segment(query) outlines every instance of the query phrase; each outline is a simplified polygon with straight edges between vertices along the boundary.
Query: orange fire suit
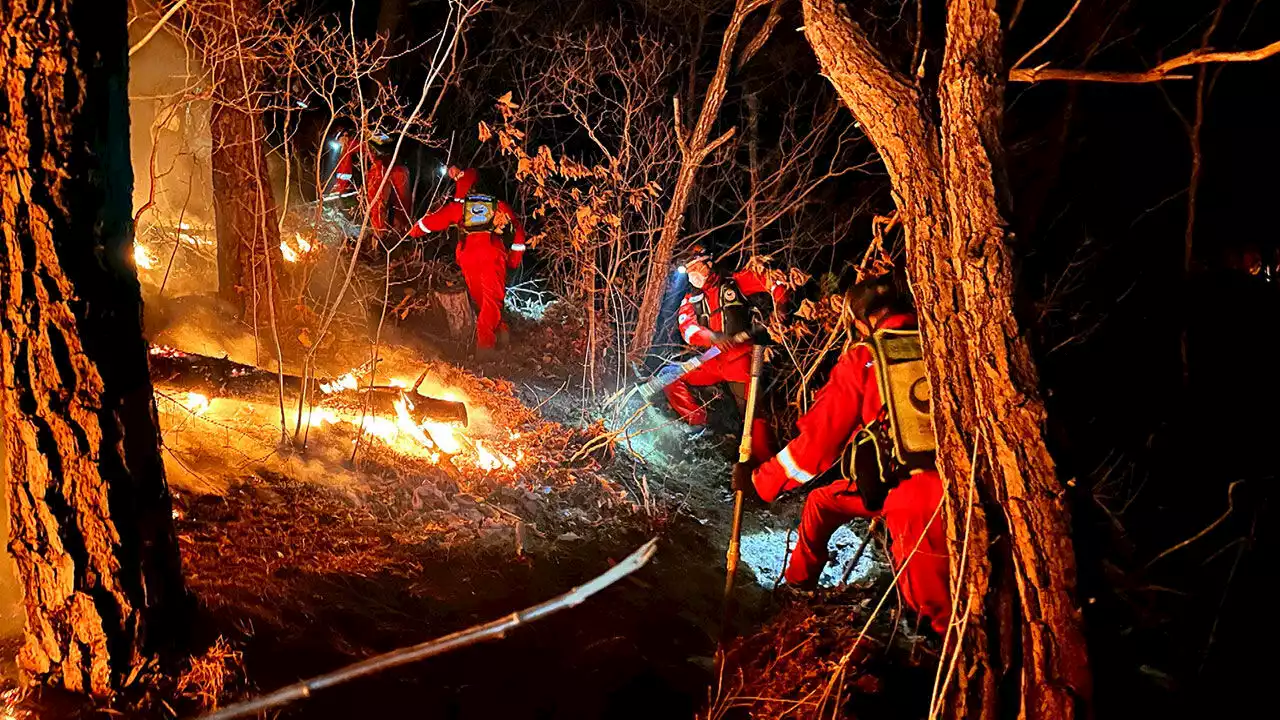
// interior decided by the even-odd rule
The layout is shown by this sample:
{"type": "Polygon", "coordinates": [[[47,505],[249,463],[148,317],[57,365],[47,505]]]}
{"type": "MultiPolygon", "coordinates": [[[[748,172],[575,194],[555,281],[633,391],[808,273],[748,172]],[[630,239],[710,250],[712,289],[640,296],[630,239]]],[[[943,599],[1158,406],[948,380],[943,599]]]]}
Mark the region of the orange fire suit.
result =
{"type": "MultiPolygon", "coordinates": [[[[497,215],[506,217],[513,230],[513,242],[509,249],[498,231],[464,232],[455,250],[455,256],[461,269],[472,301],[478,308],[477,316],[476,345],[478,349],[493,349],[496,343],[497,331],[503,326],[501,314],[504,301],[507,269],[519,267],[525,250],[526,234],[512,209],[503,201],[497,201],[497,215]]],[[[467,169],[457,181],[453,199],[438,210],[421,218],[410,232],[410,237],[420,237],[430,232],[440,232],[452,226],[460,226],[464,217],[464,202],[478,176],[474,169],[467,169]]]]}
{"type": "MultiPolygon", "coordinates": [[[[891,540],[891,553],[896,566],[902,573],[899,582],[903,597],[909,606],[930,619],[936,631],[944,633],[951,614],[948,555],[943,515],[940,509],[942,486],[936,470],[916,471],[889,492],[881,512],[868,511],[853,482],[842,479],[809,492],[802,513],[799,538],[784,575],[788,583],[800,587],[815,585],[828,558],[828,544],[835,530],[853,518],[883,515],[891,540]]],[[[882,406],[873,358],[866,346],[858,345],[843,354],[809,410],[798,422],[800,433],[775,457],[755,470],[752,481],[760,497],[771,503],[780,492],[799,488],[832,466],[856,431],[877,418],[882,406]]],[[[891,329],[915,327],[915,317],[907,313],[886,317],[877,327],[891,329]]]]}

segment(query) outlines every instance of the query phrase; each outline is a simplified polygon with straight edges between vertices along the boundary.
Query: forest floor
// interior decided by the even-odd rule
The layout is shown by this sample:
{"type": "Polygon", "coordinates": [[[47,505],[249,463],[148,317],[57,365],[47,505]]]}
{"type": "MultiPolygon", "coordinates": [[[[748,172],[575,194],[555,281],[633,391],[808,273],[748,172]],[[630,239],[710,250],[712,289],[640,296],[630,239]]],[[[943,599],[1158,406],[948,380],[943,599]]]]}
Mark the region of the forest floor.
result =
{"type": "MultiPolygon", "coordinates": [[[[751,507],[744,528],[744,563],[738,581],[736,627],[746,637],[734,645],[722,678],[714,674],[731,500],[726,481],[735,438],[721,433],[691,441],[687,429],[651,407],[622,434],[610,417],[580,401],[582,328],[570,315],[555,310],[540,322],[515,322],[511,349],[494,362],[464,369],[410,346],[387,347],[386,376],[410,378],[427,369],[432,393],[465,398],[472,418],[458,455],[447,457],[364,436],[352,463],[357,427],[341,423],[312,426],[302,453],[279,443],[279,409],[219,398],[200,408],[157,381],[157,396],[186,582],[199,607],[191,644],[198,651],[176,680],[158,675],[142,698],[113,707],[57,709],[35,697],[9,708],[12,717],[95,716],[107,712],[152,717],[192,716],[381,653],[460,630],[552,598],[598,575],[653,536],[659,538],[658,554],[646,567],[578,607],[512,632],[499,643],[481,644],[344,685],[288,707],[282,717],[605,718],[810,717],[818,707],[838,705],[846,716],[922,717],[937,652],[898,621],[882,556],[874,546],[851,572],[852,583],[815,601],[773,593],[798,513],[798,501],[751,507]],[[891,600],[861,641],[861,627],[883,596],[891,600]],[[481,442],[498,463],[476,457],[481,442]]],[[[838,560],[828,572],[827,584],[836,584],[865,527],[837,538],[838,560]]],[[[152,342],[181,346],[193,336],[170,325],[152,342]]],[[[214,328],[207,316],[193,315],[190,324],[214,328]]],[[[335,350],[334,369],[351,360],[335,350]]]]}

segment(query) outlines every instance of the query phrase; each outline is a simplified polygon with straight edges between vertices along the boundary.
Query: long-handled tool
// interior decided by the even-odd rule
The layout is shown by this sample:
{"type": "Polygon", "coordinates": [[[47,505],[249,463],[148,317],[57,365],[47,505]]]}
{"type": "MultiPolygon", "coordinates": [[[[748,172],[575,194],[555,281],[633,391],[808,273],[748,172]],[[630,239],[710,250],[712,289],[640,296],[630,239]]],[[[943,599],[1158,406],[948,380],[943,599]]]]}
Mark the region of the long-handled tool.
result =
{"type": "MultiPolygon", "coordinates": [[[[721,650],[730,633],[732,614],[732,593],[740,557],[740,541],[745,493],[739,489],[734,491],[734,505],[729,545],[726,557],[726,576],[722,607],[721,650]]],[[[744,415],[744,425],[739,448],[738,463],[746,463],[750,461],[752,452],[752,429],[763,369],[765,346],[757,343],[752,349],[751,368],[744,415]]]]}
{"type": "MultiPolygon", "coordinates": [[[[713,346],[699,355],[676,364],[673,369],[668,369],[655,375],[642,385],[640,391],[646,398],[652,397],[680,378],[695,370],[721,354],[721,347],[713,346]]],[[[732,337],[732,343],[745,343],[751,339],[751,333],[743,331],[732,337]]]]}

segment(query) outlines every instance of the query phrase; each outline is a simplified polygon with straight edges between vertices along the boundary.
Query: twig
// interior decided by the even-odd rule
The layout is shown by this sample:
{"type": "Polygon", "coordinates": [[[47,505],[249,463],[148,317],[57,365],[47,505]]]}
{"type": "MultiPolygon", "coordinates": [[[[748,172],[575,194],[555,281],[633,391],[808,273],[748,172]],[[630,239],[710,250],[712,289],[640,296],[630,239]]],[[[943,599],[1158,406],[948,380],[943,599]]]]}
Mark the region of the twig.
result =
{"type": "Polygon", "coordinates": [[[1081,4],[1082,0],[1077,0],[1060,23],[1038,43],[1029,50],[1013,64],[1013,69],[1017,69],[1040,49],[1046,45],[1069,21],[1081,4]]]}
{"type": "Polygon", "coordinates": [[[870,541],[875,535],[882,518],[877,516],[869,523],[866,536],[862,541],[858,549],[854,555],[846,565],[839,583],[840,587],[846,585],[855,567],[856,567],[864,553],[870,541]]]}
{"type": "Polygon", "coordinates": [[[204,716],[200,720],[228,720],[252,716],[309,697],[315,691],[331,687],[355,679],[485,641],[504,638],[510,630],[533,622],[564,609],[572,608],[644,566],[656,552],[657,537],[649,541],[609,570],[590,581],[554,599],[484,624],[423,643],[376,656],[335,671],[291,685],[259,698],[240,703],[204,716]]]}
{"type": "Polygon", "coordinates": [[[1231,483],[1228,488],[1228,507],[1222,515],[1202,530],[1193,536],[1163,551],[1148,562],[1144,569],[1149,568],[1164,557],[1193,543],[1202,538],[1226,520],[1234,510],[1234,491],[1237,486],[1244,482],[1244,480],[1238,480],[1231,483]]]}

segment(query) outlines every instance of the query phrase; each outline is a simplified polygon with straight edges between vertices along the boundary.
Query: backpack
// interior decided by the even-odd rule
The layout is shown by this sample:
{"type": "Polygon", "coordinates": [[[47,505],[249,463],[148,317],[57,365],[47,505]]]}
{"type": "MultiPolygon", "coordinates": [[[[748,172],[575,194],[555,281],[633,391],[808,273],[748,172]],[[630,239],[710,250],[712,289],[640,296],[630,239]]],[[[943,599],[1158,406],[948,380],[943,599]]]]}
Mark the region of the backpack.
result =
{"type": "Polygon", "coordinates": [[[497,202],[494,197],[486,195],[470,195],[461,201],[463,205],[463,217],[461,226],[465,232],[484,232],[492,230],[497,213],[497,202]]]}
{"type": "Polygon", "coordinates": [[[880,394],[884,404],[876,419],[857,432],[846,445],[841,457],[840,469],[845,478],[854,481],[869,510],[876,511],[882,507],[887,494],[914,470],[934,468],[936,453],[936,440],[931,419],[931,389],[925,370],[918,330],[877,330],[864,344],[872,355],[880,394]]]}
{"type": "MultiPolygon", "coordinates": [[[[723,278],[718,289],[719,306],[716,312],[720,314],[722,323],[722,332],[731,336],[752,330],[754,312],[758,310],[751,299],[763,295],[772,304],[772,297],[767,293],[759,293],[750,297],[743,294],[738,284],[731,275],[723,278]]],[[[697,323],[701,326],[710,329],[712,313],[704,296],[694,303],[697,323]]]]}

